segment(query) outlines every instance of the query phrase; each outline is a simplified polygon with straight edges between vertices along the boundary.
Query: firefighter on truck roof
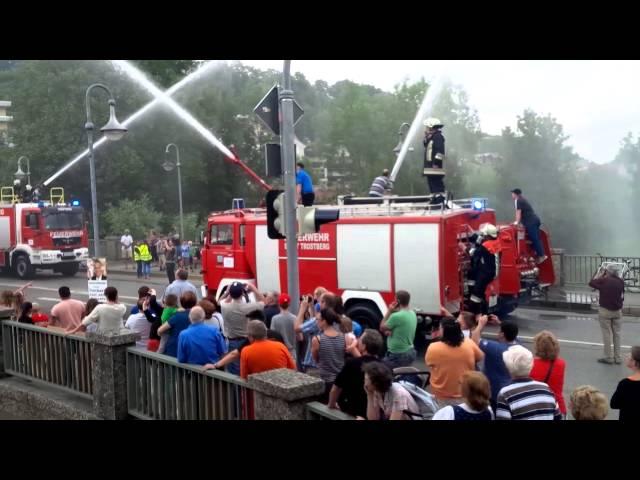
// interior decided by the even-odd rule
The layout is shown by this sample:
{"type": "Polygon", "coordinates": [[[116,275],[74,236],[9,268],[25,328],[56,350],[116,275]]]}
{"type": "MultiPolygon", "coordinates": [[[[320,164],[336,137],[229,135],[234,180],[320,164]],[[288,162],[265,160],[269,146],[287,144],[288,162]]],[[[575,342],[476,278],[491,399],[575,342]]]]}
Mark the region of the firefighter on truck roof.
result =
{"type": "Polygon", "coordinates": [[[480,226],[479,233],[472,236],[470,240],[475,240],[476,246],[471,249],[471,268],[469,274],[470,296],[470,308],[471,312],[476,314],[480,313],[484,314],[488,314],[488,307],[485,294],[487,286],[497,277],[500,258],[501,244],[498,238],[498,229],[493,224],[485,223],[480,226]]]}
{"type": "Polygon", "coordinates": [[[436,204],[444,203],[445,199],[444,194],[445,190],[444,179],[445,174],[443,166],[443,162],[445,157],[445,139],[441,131],[444,126],[439,119],[431,117],[424,120],[425,132],[425,136],[423,142],[425,148],[424,165],[423,175],[427,177],[427,181],[430,192],[434,196],[431,203],[436,204]]]}

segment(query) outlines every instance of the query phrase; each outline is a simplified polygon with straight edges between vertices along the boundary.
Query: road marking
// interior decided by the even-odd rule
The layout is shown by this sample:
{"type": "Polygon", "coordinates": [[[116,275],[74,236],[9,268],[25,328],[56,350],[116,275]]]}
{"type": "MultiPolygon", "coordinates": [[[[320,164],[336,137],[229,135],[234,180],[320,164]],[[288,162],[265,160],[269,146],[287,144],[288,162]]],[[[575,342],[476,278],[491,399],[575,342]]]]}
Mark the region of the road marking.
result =
{"type": "MultiPolygon", "coordinates": [[[[32,286],[27,289],[49,291],[58,292],[58,288],[42,287],[32,286]]],[[[71,290],[71,293],[85,296],[89,295],[88,291],[83,291],[71,290]]],[[[118,294],[118,298],[133,300],[138,300],[138,297],[119,295],[118,294]]],[[[24,285],[4,284],[0,284],[2,286],[18,288],[22,287],[24,285]]],[[[51,300],[59,301],[59,297],[51,300]]]]}
{"type": "MultiPolygon", "coordinates": [[[[557,338],[558,342],[561,343],[577,345],[592,346],[604,347],[603,343],[588,342],[584,341],[570,340],[561,339],[557,338]]],[[[518,335],[517,339],[525,340],[529,342],[533,341],[534,337],[528,336],[524,336],[518,335]]],[[[488,336],[493,338],[497,338],[497,333],[491,333],[485,332],[487,333],[483,333],[483,336],[488,336]]],[[[630,350],[632,348],[631,346],[621,345],[621,348],[630,350]]]]}

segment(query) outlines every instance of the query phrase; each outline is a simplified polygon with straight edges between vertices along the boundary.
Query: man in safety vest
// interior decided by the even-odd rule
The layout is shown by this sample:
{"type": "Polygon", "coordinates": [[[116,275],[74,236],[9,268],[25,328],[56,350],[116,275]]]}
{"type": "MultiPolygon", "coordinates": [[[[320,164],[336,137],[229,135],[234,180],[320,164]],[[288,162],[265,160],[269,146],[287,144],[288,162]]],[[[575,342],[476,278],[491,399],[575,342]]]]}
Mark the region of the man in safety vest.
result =
{"type": "Polygon", "coordinates": [[[445,156],[445,140],[441,130],[444,126],[439,119],[431,117],[424,120],[425,132],[425,136],[423,142],[425,149],[423,176],[427,176],[427,181],[430,192],[433,195],[432,204],[439,204],[445,202],[445,189],[444,180],[445,172],[443,167],[443,163],[445,156]]]}
{"type": "MultiPolygon", "coordinates": [[[[144,279],[149,279],[151,270],[151,263],[153,258],[148,245],[147,241],[143,239],[138,246],[138,250],[139,258],[141,264],[141,268],[144,279]]],[[[140,279],[140,266],[138,272],[138,276],[140,279]]]]}
{"type": "Polygon", "coordinates": [[[499,272],[500,258],[500,254],[502,249],[500,240],[498,238],[498,229],[493,225],[489,223],[485,223],[480,226],[479,234],[473,235],[471,239],[475,239],[476,246],[471,249],[471,269],[469,273],[470,297],[470,308],[471,312],[476,314],[480,313],[484,314],[488,314],[488,305],[486,301],[486,288],[497,276],[499,272]]]}

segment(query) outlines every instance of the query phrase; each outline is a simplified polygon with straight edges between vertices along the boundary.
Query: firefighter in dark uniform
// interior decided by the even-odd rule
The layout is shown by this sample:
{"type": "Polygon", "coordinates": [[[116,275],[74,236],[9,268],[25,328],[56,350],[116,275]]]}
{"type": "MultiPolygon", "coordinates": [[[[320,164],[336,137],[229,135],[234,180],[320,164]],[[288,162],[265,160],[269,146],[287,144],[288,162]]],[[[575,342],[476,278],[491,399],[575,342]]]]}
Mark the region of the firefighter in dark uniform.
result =
{"type": "Polygon", "coordinates": [[[444,179],[445,173],[443,166],[443,162],[445,157],[445,140],[441,130],[444,126],[439,119],[431,117],[424,120],[425,132],[425,136],[423,142],[425,149],[424,166],[423,175],[427,177],[428,186],[431,194],[434,195],[431,203],[439,204],[444,203],[445,199],[444,193],[445,191],[444,179]]]}
{"type": "Polygon", "coordinates": [[[499,270],[501,245],[498,236],[498,229],[492,224],[488,223],[481,225],[479,233],[472,236],[470,240],[475,242],[476,246],[471,249],[471,268],[468,275],[470,288],[470,311],[476,314],[480,313],[484,314],[488,314],[488,306],[485,295],[487,286],[497,277],[499,270]]]}

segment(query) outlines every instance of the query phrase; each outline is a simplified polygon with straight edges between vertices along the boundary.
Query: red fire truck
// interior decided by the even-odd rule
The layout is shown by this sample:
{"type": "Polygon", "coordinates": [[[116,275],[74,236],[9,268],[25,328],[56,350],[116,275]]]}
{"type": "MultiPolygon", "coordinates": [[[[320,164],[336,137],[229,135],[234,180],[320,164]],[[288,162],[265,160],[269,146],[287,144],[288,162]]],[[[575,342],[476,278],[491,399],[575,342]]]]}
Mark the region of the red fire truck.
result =
{"type": "MultiPolygon", "coordinates": [[[[380,199],[341,197],[337,206],[324,207],[341,210],[339,221],[322,225],[319,232],[299,237],[298,247],[301,294],[311,293],[315,287],[322,286],[342,296],[348,316],[364,325],[377,327],[388,306],[394,299],[394,292],[401,289],[411,292],[411,305],[422,319],[441,316],[441,305],[453,312],[459,311],[468,293],[466,276],[470,261],[468,253],[461,246],[485,222],[496,224],[495,210],[485,208],[486,202],[482,199],[452,200],[448,208],[430,204],[431,197],[404,197],[391,196],[380,199]]],[[[207,289],[216,289],[220,297],[232,281],[252,282],[261,290],[287,291],[285,241],[267,238],[266,209],[235,209],[210,215],[205,241],[202,251],[203,279],[207,289]]],[[[508,314],[516,308],[522,296],[535,294],[555,282],[548,233],[541,230],[541,240],[549,259],[539,265],[534,262],[535,255],[522,227],[513,225],[498,225],[502,249],[497,277],[486,289],[489,306],[500,315],[508,314]]]]}
{"type": "Polygon", "coordinates": [[[88,234],[84,220],[84,212],[81,206],[64,204],[64,190],[60,188],[51,188],[50,201],[33,203],[21,203],[15,194],[13,187],[3,187],[0,196],[0,267],[13,271],[21,279],[31,278],[37,270],[52,270],[67,276],[73,276],[78,272],[80,263],[88,258],[88,234]]]}

